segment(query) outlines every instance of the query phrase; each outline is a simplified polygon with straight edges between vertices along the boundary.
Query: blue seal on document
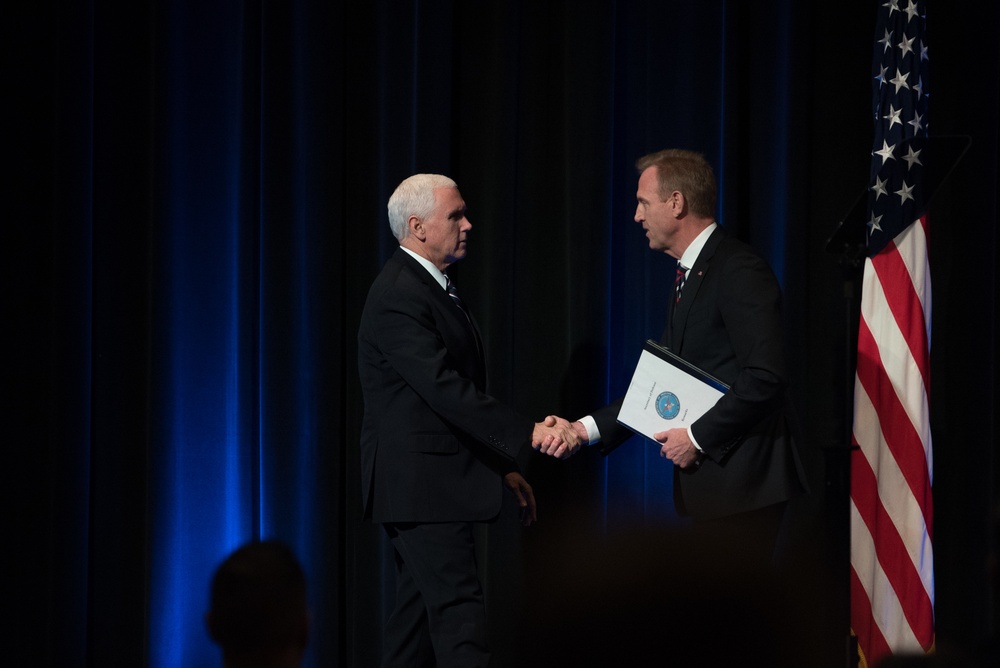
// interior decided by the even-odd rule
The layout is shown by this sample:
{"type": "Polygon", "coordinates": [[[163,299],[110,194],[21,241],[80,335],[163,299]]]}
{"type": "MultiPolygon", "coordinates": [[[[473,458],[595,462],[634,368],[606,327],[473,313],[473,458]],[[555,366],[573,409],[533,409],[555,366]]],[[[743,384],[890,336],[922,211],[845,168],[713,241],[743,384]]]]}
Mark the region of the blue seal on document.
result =
{"type": "Polygon", "coordinates": [[[680,403],[678,398],[673,392],[665,391],[658,395],[655,405],[657,413],[664,419],[669,420],[675,418],[679,414],[680,408],[680,403]]]}

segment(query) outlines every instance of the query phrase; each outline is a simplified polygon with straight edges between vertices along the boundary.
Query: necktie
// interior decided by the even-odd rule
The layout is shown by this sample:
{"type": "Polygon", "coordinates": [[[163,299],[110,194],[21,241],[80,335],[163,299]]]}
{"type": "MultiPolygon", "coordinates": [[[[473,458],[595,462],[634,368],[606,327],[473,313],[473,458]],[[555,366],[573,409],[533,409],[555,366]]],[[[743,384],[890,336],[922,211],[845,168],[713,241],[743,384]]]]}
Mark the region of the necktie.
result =
{"type": "Polygon", "coordinates": [[[449,296],[456,305],[464,314],[469,324],[470,329],[473,335],[480,358],[483,359],[483,347],[479,337],[479,333],[473,323],[470,314],[458,294],[454,284],[447,275],[445,275],[446,283],[446,289],[449,296]]]}
{"type": "Polygon", "coordinates": [[[453,301],[462,311],[465,316],[471,320],[468,312],[464,304],[458,294],[454,284],[447,275],[445,275],[446,283],[446,289],[449,296],[453,301]]]}
{"type": "Polygon", "coordinates": [[[679,302],[685,279],[687,268],[682,265],[678,262],[676,269],[676,273],[674,287],[675,304],[679,302]]]}

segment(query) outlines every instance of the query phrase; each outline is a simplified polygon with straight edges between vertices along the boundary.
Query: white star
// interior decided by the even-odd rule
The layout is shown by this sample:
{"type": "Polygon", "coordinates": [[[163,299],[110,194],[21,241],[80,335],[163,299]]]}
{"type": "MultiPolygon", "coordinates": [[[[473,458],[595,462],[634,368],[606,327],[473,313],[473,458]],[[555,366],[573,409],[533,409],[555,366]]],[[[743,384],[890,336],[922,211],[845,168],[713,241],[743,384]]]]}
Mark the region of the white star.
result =
{"type": "MultiPolygon", "coordinates": [[[[913,90],[917,91],[917,98],[918,100],[923,96],[922,78],[918,77],[918,82],[913,86],[913,90]]],[[[898,87],[897,90],[898,93],[898,87]]]]}
{"type": "Polygon", "coordinates": [[[875,197],[876,201],[883,195],[887,195],[888,193],[886,188],[887,180],[882,180],[876,177],[876,183],[872,186],[871,190],[875,193],[875,197]]]}
{"type": "Polygon", "coordinates": [[[907,22],[916,16],[918,16],[918,12],[915,0],[910,0],[906,9],[905,12],[908,16],[907,22]]]}
{"type": "Polygon", "coordinates": [[[897,67],[896,77],[889,82],[894,84],[896,88],[895,92],[899,93],[900,88],[908,88],[907,80],[908,78],[908,74],[903,74],[897,67]]]}
{"type": "Polygon", "coordinates": [[[922,167],[922,163],[919,159],[919,155],[923,151],[921,150],[914,151],[912,146],[907,146],[907,155],[901,159],[906,162],[908,166],[908,169],[912,169],[914,164],[921,165],[922,167]]]}
{"type": "Polygon", "coordinates": [[[894,152],[895,145],[890,147],[884,139],[883,142],[883,147],[881,150],[873,152],[873,155],[879,155],[882,159],[882,165],[883,167],[888,160],[894,159],[893,150],[894,152]]]}
{"type": "Polygon", "coordinates": [[[914,111],[914,118],[907,123],[914,127],[914,134],[919,134],[923,128],[922,119],[923,117],[918,113],[914,111]]]}
{"type": "Polygon", "coordinates": [[[892,37],[892,33],[887,29],[885,29],[885,34],[883,38],[877,42],[883,44],[883,53],[888,50],[891,46],[892,37]]]}
{"type": "Polygon", "coordinates": [[[893,11],[899,11],[898,4],[898,0],[890,0],[881,6],[889,8],[889,17],[891,18],[893,11]]]}
{"type": "Polygon", "coordinates": [[[915,186],[908,186],[904,180],[901,189],[894,192],[901,197],[901,205],[906,202],[907,199],[913,200],[914,199],[911,193],[915,186]]]}
{"type": "Polygon", "coordinates": [[[880,215],[876,216],[873,211],[871,219],[868,221],[867,225],[869,228],[869,232],[870,234],[876,231],[883,231],[879,224],[881,219],[884,216],[880,215]]]}
{"type": "Polygon", "coordinates": [[[914,37],[907,40],[904,35],[903,40],[899,43],[898,47],[901,51],[900,56],[901,58],[906,56],[907,53],[912,53],[913,51],[912,45],[916,38],[914,37]]]}
{"type": "Polygon", "coordinates": [[[887,67],[883,66],[880,66],[880,72],[875,78],[879,83],[880,87],[885,83],[887,71],[887,67]]]}
{"type": "Polygon", "coordinates": [[[927,45],[921,41],[920,46],[921,61],[925,60],[929,60],[929,54],[927,45]]]}
{"type": "Polygon", "coordinates": [[[895,109],[890,103],[890,109],[888,114],[882,116],[882,118],[889,121],[889,126],[890,130],[895,124],[902,124],[900,117],[902,109],[895,109]]]}

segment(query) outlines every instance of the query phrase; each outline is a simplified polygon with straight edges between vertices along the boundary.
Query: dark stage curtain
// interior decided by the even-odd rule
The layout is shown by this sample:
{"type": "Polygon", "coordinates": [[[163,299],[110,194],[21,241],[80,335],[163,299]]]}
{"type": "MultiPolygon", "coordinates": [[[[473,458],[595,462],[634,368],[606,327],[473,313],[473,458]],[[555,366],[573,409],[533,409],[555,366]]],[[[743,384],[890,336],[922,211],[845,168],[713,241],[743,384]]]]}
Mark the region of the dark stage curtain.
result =
{"type": "MultiPolygon", "coordinates": [[[[783,285],[788,355],[812,494],[795,502],[784,538],[791,622],[772,639],[810,652],[811,665],[845,665],[846,537],[838,449],[846,445],[855,311],[845,296],[859,279],[824,245],[866,185],[872,137],[870,78],[875,2],[450,2],[190,1],[114,3],[88,1],[17,3],[4,9],[4,106],[15,113],[4,126],[4,289],[8,342],[4,378],[7,466],[10,641],[17,666],[213,666],[221,663],[202,626],[211,572],[228,551],[253,537],[280,538],[296,549],[307,571],[313,626],[308,666],[376,666],[382,625],[394,594],[390,551],[379,529],[361,521],[357,446],[362,406],[356,370],[356,328],[367,287],[394,247],[384,207],[397,182],[415,172],[444,172],[458,181],[473,223],[469,257],[452,271],[486,336],[493,393],[536,420],[553,411],[574,419],[623,392],[644,338],[659,336],[674,263],[650,252],[634,216],[635,158],[670,145],[700,150],[715,164],[720,184],[719,222],[765,255],[783,285]]],[[[998,110],[1000,10],[987,2],[929,3],[931,132],[972,137],[969,152],[937,195],[931,213],[937,618],[940,647],[979,644],[998,630],[988,563],[993,554],[996,495],[998,110]]],[[[726,581],[676,561],[670,536],[682,522],[673,509],[670,472],[651,445],[636,439],[606,459],[587,451],[564,463],[528,454],[521,461],[540,502],[538,526],[522,531],[511,505],[479,538],[496,665],[534,665],[588,647],[623,645],[621,614],[669,657],[699,639],[727,635],[703,599],[683,630],[658,628],[624,610],[652,597],[668,607],[673,585],[726,581]]]]}

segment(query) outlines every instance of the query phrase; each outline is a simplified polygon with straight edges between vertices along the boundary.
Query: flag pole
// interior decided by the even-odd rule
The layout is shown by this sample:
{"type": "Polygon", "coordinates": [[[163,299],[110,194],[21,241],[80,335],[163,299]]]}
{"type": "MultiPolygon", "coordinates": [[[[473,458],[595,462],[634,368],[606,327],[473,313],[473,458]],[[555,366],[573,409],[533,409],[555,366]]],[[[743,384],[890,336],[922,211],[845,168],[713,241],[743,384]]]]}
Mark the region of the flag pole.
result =
{"type": "Polygon", "coordinates": [[[831,537],[830,554],[832,554],[834,575],[832,598],[839,630],[842,634],[842,659],[846,668],[857,668],[859,661],[857,639],[851,631],[850,606],[850,509],[851,453],[858,448],[852,443],[855,363],[857,351],[857,330],[860,308],[858,297],[863,265],[867,250],[867,236],[866,231],[868,192],[866,188],[857,198],[849,210],[840,220],[825,244],[826,251],[838,256],[844,301],[842,423],[843,427],[837,444],[823,448],[825,459],[825,506],[827,535],[831,537]]]}

